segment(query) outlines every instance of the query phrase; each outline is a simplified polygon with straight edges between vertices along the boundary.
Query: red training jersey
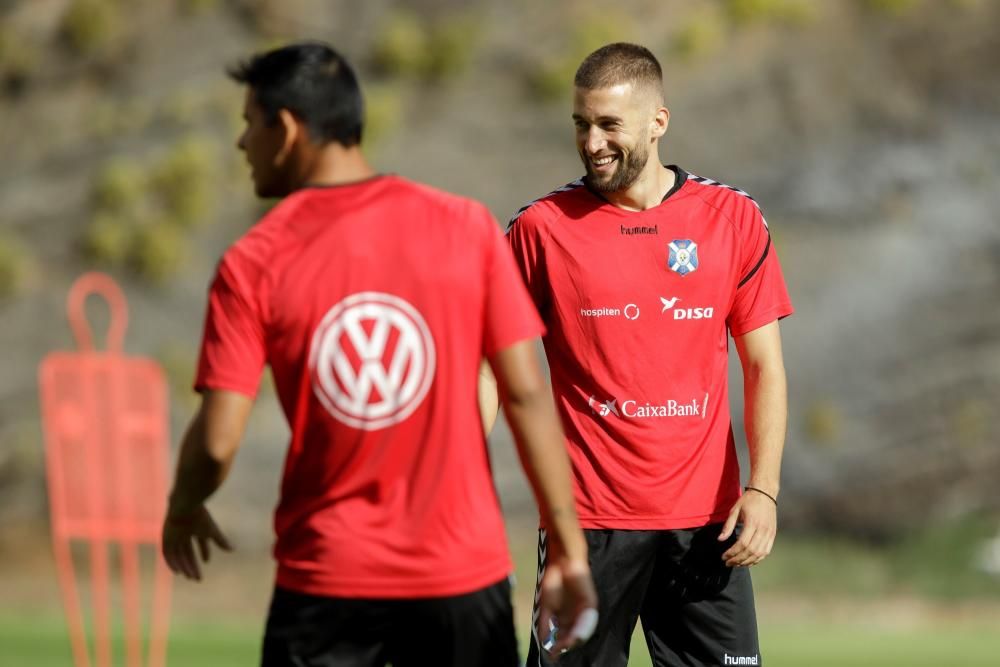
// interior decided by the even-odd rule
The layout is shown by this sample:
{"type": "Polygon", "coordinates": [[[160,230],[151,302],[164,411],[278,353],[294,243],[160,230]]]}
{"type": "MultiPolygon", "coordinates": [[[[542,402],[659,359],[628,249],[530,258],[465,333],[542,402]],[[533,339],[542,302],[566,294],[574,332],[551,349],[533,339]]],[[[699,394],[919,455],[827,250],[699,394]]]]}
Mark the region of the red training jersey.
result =
{"type": "Polygon", "coordinates": [[[577,180],[522,208],[511,221],[506,235],[524,279],[548,329],[544,340],[555,398],[567,438],[579,517],[584,528],[643,529],[690,528],[724,520],[740,493],[738,464],[732,432],[727,391],[728,333],[737,337],[793,312],[766,223],[755,201],[744,192],[672,167],[677,176],[675,185],[658,206],[636,213],[612,205],[577,180]]]}
{"type": "Polygon", "coordinates": [[[483,205],[393,176],[380,176],[351,185],[303,188],[284,199],[225,253],[211,286],[196,388],[229,390],[255,396],[265,363],[270,365],[280,403],[292,431],[275,515],[277,584],[292,591],[335,597],[376,598],[436,597],[463,594],[501,581],[511,570],[504,527],[493,483],[477,403],[478,369],[481,359],[519,341],[541,335],[543,328],[494,219],[483,205]]]}

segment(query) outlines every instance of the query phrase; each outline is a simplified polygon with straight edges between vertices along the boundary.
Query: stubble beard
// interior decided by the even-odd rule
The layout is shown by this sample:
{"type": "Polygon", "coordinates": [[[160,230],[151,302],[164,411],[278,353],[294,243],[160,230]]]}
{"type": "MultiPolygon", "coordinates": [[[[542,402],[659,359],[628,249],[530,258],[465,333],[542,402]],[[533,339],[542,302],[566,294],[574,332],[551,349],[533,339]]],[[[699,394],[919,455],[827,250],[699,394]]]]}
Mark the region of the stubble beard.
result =
{"type": "Polygon", "coordinates": [[[628,189],[637,181],[649,158],[649,150],[644,141],[640,143],[634,150],[627,154],[624,160],[620,159],[614,172],[604,180],[598,179],[588,158],[582,156],[587,173],[586,182],[591,189],[605,193],[622,191],[628,189]]]}

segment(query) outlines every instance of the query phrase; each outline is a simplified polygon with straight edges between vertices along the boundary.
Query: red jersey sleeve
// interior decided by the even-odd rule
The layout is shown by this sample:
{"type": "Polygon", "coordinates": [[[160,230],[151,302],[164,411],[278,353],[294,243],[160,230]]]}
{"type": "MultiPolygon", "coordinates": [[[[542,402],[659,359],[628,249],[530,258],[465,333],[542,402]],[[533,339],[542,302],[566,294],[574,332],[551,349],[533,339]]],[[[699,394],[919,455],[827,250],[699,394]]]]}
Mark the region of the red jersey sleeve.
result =
{"type": "Polygon", "coordinates": [[[198,392],[208,389],[232,390],[252,397],[256,396],[266,359],[266,352],[263,322],[249,282],[233,265],[233,259],[227,255],[220,263],[210,289],[195,387],[198,392]]]}
{"type": "Polygon", "coordinates": [[[545,328],[519,274],[513,258],[493,217],[484,208],[484,214],[488,221],[489,230],[486,236],[485,269],[484,330],[483,355],[488,357],[518,342],[543,335],[545,328]]]}
{"type": "Polygon", "coordinates": [[[544,248],[539,239],[538,214],[535,208],[529,208],[516,215],[509,223],[506,234],[506,238],[523,282],[543,319],[548,309],[548,282],[545,270],[544,248]]]}
{"type": "Polygon", "coordinates": [[[743,208],[743,215],[738,228],[741,238],[741,255],[740,278],[732,307],[727,318],[727,324],[733,337],[740,336],[793,313],[793,309],[775,249],[772,242],[767,225],[761,212],[753,202],[747,200],[743,208]]]}

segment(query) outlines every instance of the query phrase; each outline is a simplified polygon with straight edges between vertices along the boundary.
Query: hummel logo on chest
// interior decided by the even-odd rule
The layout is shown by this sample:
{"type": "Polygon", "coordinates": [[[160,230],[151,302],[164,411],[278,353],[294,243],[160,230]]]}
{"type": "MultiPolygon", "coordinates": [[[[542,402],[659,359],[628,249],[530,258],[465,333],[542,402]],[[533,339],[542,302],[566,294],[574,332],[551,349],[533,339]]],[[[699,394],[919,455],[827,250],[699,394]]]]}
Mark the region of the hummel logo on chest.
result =
{"type": "Polygon", "coordinates": [[[620,234],[623,235],[633,236],[638,235],[658,235],[658,225],[648,226],[635,226],[627,227],[621,224],[620,229],[620,234]]]}

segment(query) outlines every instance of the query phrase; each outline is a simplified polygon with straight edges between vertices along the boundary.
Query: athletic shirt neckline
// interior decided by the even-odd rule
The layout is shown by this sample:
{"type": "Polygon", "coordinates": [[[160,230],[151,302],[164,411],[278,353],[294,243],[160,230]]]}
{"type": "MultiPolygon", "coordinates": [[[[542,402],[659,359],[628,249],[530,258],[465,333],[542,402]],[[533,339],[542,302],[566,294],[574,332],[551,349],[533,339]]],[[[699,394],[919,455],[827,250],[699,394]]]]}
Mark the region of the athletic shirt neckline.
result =
{"type": "Polygon", "coordinates": [[[339,183],[328,184],[322,183],[307,183],[301,186],[300,190],[331,190],[344,189],[356,186],[360,186],[372,183],[394,175],[390,173],[376,173],[372,175],[358,180],[339,183]]]}
{"type": "Polygon", "coordinates": [[[608,200],[599,192],[591,188],[587,183],[585,178],[583,178],[584,187],[593,195],[599,199],[605,204],[625,215],[640,214],[645,213],[654,209],[665,202],[682,188],[687,181],[688,177],[688,173],[677,165],[662,165],[675,173],[675,182],[672,187],[668,190],[658,205],[641,211],[631,211],[622,208],[612,203],[608,200]]]}

